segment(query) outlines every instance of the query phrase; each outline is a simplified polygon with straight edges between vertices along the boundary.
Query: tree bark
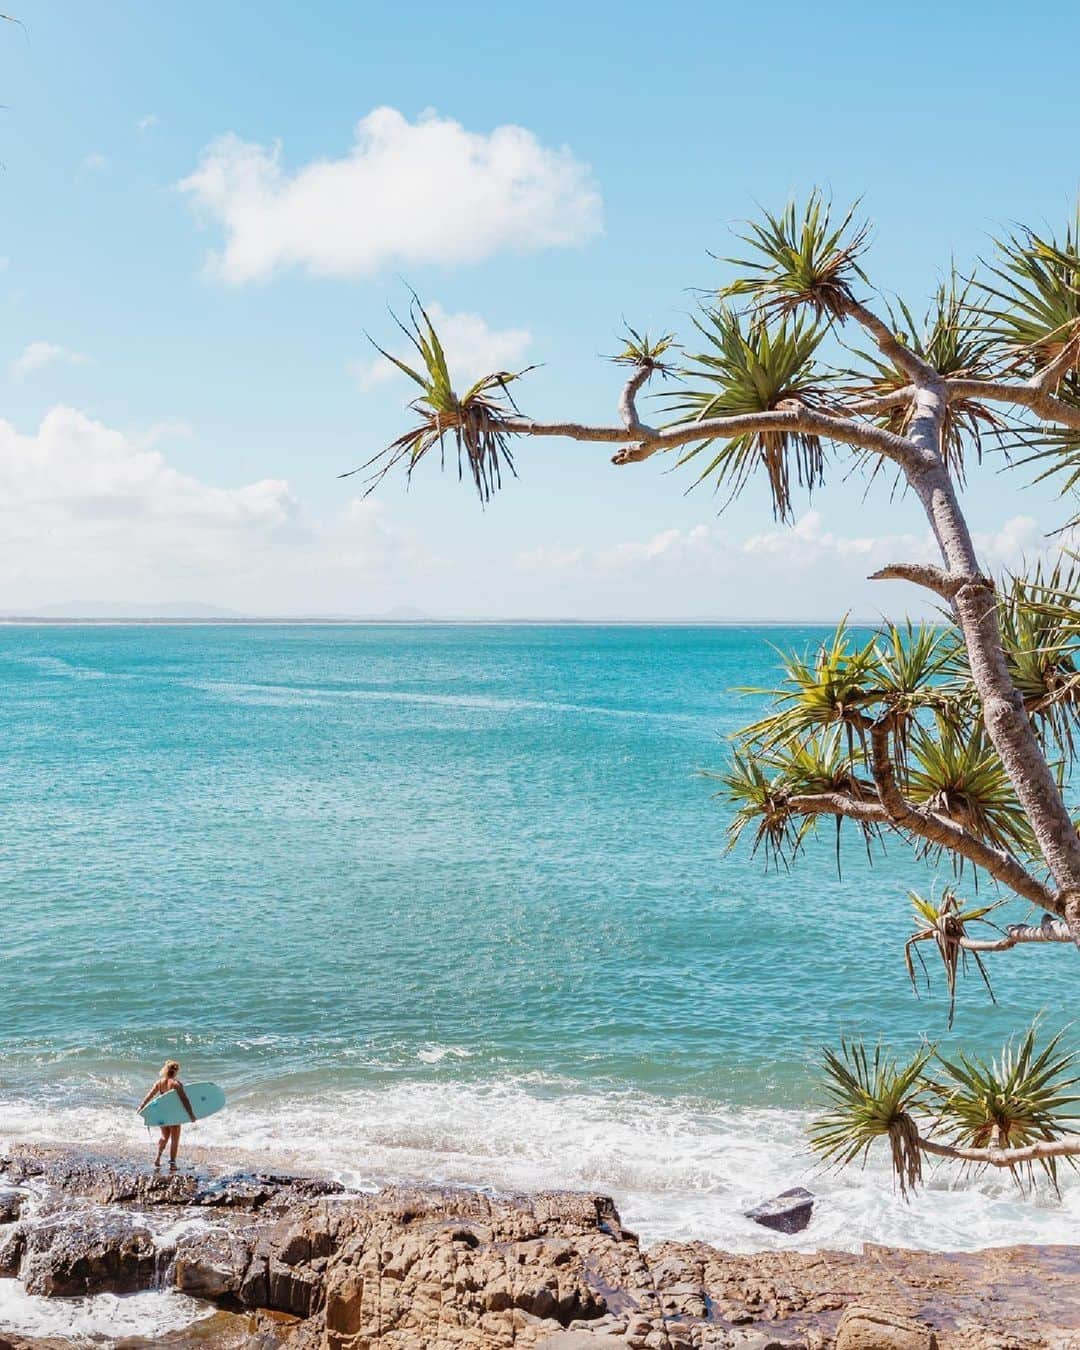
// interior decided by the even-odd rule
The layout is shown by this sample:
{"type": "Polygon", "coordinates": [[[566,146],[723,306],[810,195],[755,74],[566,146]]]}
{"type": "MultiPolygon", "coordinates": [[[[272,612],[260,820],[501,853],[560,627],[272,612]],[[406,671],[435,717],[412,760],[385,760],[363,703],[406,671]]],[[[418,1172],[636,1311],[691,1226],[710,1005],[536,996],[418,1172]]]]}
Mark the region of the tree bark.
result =
{"type": "Polygon", "coordinates": [[[933,387],[918,386],[909,437],[920,453],[903,465],[906,478],[922,504],[938,544],[950,580],[958,585],[952,602],[965,642],[972,678],[980,698],[984,724],[1027,815],[1042,855],[1062,895],[1062,911],[1080,947],[1080,840],[1022,700],[1010,676],[1003,647],[993,584],[980,570],[974,545],[951,478],[939,452],[940,429],[948,395],[943,381],[933,387]]]}

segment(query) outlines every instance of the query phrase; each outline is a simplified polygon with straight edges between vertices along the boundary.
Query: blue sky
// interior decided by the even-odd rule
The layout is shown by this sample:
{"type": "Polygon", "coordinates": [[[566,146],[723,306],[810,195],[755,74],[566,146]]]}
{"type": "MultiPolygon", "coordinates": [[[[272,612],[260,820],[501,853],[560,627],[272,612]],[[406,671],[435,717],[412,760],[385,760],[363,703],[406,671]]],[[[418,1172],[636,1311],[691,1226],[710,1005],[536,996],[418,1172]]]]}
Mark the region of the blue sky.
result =
{"type": "MultiPolygon", "coordinates": [[[[405,384],[374,375],[364,332],[393,341],[387,304],[407,308],[406,281],[443,314],[464,361],[542,362],[520,393],[526,412],[612,420],[619,376],[604,360],[621,322],[688,331],[693,289],[720,283],[732,224],[819,182],[842,202],[861,194],[876,231],[869,266],[880,285],[920,305],[954,255],[965,266],[1004,222],[1060,222],[1080,187],[1075,85],[1061,59],[1080,39],[1075,5],[913,4],[900,11],[862,4],[547,4],[543,6],[231,3],[168,5],[11,0],[28,33],[3,25],[1,302],[6,308],[0,477],[4,535],[0,611],[71,602],[211,602],[256,613],[373,612],[410,604],[438,614],[805,617],[910,605],[903,586],[872,587],[860,578],[888,555],[929,549],[916,507],[846,481],[840,465],[791,532],[777,527],[760,486],[718,518],[716,499],[656,461],[616,471],[602,449],[543,441],[519,446],[520,478],[484,513],[467,488],[431,469],[359,502],[357,480],[337,479],[400,430],[405,384]]],[[[992,462],[970,485],[970,516],[991,563],[1014,563],[1065,517],[1060,503],[992,462]]]]}

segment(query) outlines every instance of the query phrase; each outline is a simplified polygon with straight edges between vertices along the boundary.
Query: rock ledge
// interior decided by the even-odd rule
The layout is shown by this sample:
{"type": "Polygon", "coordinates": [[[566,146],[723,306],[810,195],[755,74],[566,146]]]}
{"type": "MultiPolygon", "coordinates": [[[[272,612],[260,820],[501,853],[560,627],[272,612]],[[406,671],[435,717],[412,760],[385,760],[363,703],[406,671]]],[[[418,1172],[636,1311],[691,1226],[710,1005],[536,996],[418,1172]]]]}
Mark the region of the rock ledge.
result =
{"type": "MultiPolygon", "coordinates": [[[[161,1175],[129,1160],[25,1147],[0,1158],[0,1275],[19,1275],[29,1291],[52,1296],[173,1287],[219,1306],[223,1328],[217,1345],[265,1350],[509,1350],[780,1350],[992,1350],[1080,1350],[1080,1247],[1018,1247],[966,1254],[933,1254],[867,1246],[861,1254],[772,1252],[733,1256],[699,1243],[661,1243],[647,1250],[623,1227],[612,1200],[598,1194],[554,1193],[495,1197],[468,1190],[391,1188],[374,1195],[347,1193],[336,1183],[301,1177],[213,1171],[161,1175]]],[[[31,1344],[5,1335],[0,1325],[0,1347],[31,1344]]]]}

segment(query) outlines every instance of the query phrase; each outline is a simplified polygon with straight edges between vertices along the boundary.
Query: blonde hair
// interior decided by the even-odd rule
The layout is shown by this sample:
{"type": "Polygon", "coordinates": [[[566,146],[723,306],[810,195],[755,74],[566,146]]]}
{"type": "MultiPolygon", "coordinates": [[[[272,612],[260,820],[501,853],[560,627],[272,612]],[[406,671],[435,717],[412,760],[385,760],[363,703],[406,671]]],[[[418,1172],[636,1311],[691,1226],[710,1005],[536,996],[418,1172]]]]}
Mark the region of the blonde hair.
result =
{"type": "Polygon", "coordinates": [[[160,1072],[160,1077],[164,1079],[172,1077],[179,1073],[180,1065],[178,1061],[169,1058],[163,1065],[160,1072]]]}

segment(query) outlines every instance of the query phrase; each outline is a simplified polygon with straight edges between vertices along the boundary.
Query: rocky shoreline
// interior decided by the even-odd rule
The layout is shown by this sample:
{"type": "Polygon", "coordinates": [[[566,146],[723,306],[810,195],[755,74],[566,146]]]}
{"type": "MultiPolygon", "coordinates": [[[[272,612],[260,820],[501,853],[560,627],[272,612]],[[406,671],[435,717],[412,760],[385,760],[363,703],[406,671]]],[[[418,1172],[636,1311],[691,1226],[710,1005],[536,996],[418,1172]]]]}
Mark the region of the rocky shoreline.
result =
{"type": "MultiPolygon", "coordinates": [[[[143,1162],[58,1149],[19,1147],[0,1157],[0,1277],[19,1277],[28,1293],[53,1298],[175,1289],[214,1306],[215,1315],[155,1340],[117,1339],[116,1346],[218,1347],[257,1350],[495,1350],[722,1350],[827,1350],[1080,1350],[1080,1247],[1011,1247],[972,1253],[924,1253],[866,1246],[861,1254],[768,1252],[735,1256],[699,1243],[662,1242],[644,1250],[604,1195],[563,1193],[495,1197],[463,1189],[388,1189],[374,1195],[349,1193],[337,1183],[316,1178],[200,1169],[157,1175],[143,1162]]],[[[74,1341],[29,1339],[0,1329],[0,1350],[69,1346],[74,1341]]]]}

